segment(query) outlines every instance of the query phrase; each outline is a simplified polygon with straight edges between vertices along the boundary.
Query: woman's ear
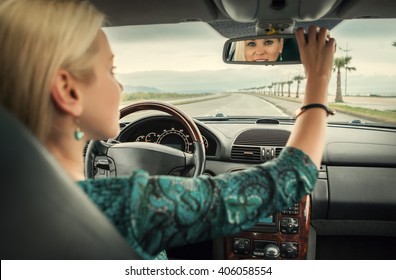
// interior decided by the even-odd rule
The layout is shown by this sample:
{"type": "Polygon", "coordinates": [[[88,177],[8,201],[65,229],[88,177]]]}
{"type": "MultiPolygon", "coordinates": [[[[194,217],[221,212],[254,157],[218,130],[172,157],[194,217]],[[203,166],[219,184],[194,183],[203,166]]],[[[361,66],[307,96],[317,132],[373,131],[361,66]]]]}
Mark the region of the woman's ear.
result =
{"type": "Polygon", "coordinates": [[[82,99],[81,92],[77,88],[77,81],[72,77],[68,71],[61,69],[56,73],[51,86],[51,93],[52,99],[58,109],[64,113],[72,115],[73,117],[77,117],[81,114],[82,110],[82,99]]]}

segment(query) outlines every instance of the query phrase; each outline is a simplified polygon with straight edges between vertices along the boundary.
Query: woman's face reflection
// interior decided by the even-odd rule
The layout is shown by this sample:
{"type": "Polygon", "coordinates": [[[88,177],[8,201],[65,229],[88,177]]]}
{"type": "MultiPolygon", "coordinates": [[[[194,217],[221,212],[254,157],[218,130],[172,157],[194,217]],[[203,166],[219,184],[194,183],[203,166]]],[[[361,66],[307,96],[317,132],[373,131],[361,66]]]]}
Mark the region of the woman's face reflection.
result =
{"type": "Polygon", "coordinates": [[[272,61],[277,61],[279,56],[282,52],[283,46],[283,39],[273,38],[265,38],[267,39],[245,40],[244,45],[244,53],[246,61],[255,61],[259,62],[272,61]]]}

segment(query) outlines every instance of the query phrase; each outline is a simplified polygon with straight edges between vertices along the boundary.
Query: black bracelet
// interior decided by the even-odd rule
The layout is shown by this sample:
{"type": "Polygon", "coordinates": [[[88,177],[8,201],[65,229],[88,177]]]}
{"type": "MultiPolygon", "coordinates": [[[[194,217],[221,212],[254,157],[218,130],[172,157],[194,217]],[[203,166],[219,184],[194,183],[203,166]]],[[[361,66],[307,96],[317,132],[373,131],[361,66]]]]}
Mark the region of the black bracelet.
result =
{"type": "Polygon", "coordinates": [[[333,109],[331,109],[326,106],[322,104],[316,103],[312,103],[314,104],[310,104],[300,107],[302,108],[297,109],[296,113],[295,114],[295,118],[296,118],[302,114],[304,112],[309,109],[314,108],[320,108],[326,111],[328,117],[330,115],[335,115],[335,110],[333,109]]]}

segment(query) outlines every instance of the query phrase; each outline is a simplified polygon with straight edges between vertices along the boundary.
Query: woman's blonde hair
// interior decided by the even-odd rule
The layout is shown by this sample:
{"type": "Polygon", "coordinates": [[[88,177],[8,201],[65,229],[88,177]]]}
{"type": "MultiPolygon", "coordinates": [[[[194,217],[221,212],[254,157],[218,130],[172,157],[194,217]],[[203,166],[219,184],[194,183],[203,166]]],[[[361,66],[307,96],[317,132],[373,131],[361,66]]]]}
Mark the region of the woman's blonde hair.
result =
{"type": "Polygon", "coordinates": [[[236,42],[235,52],[234,59],[236,61],[246,61],[245,54],[245,41],[241,40],[236,42]]]}
{"type": "Polygon", "coordinates": [[[53,115],[55,108],[51,98],[50,87],[55,74],[60,69],[65,69],[74,77],[83,81],[87,81],[93,77],[93,57],[98,52],[97,35],[104,22],[104,15],[97,10],[93,5],[85,1],[69,0],[1,0],[0,5],[0,104],[9,110],[33,132],[41,141],[45,141],[52,126],[53,115]]]}

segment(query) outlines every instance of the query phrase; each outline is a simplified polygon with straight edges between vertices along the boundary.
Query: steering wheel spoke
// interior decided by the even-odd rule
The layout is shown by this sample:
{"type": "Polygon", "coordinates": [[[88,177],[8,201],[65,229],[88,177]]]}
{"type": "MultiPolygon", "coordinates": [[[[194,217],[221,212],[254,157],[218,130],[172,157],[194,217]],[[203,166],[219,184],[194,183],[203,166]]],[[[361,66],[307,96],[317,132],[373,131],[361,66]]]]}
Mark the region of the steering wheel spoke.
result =
{"type": "Polygon", "coordinates": [[[130,175],[133,170],[142,169],[147,171],[151,174],[171,174],[172,170],[176,169],[184,169],[186,165],[185,153],[179,150],[162,145],[153,143],[137,142],[130,143],[122,143],[112,146],[108,151],[108,156],[113,159],[115,159],[116,169],[117,176],[130,175]]]}

